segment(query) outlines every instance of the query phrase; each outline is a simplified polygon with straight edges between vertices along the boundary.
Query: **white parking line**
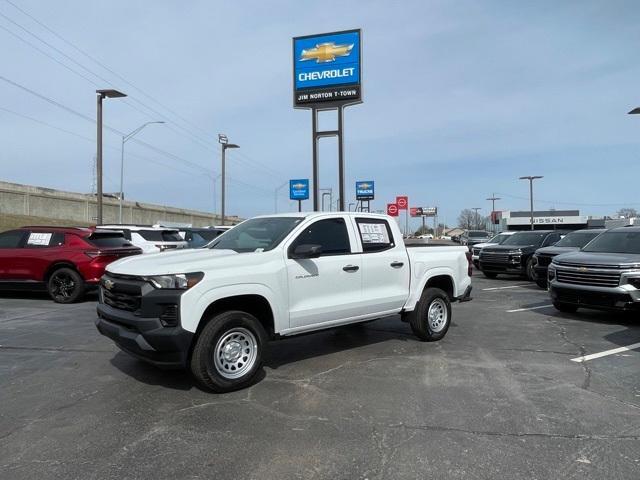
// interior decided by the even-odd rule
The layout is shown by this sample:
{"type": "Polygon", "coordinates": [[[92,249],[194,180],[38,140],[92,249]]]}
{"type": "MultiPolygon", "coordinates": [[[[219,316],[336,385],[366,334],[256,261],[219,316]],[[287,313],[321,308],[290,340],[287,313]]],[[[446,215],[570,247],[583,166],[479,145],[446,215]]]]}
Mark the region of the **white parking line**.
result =
{"type": "Polygon", "coordinates": [[[519,285],[513,285],[501,287],[494,287],[481,289],[484,291],[489,291],[505,289],[510,289],[523,287],[531,285],[529,284],[523,284],[519,285]]]}
{"type": "Polygon", "coordinates": [[[598,358],[623,352],[640,348],[640,343],[636,343],[631,345],[614,349],[608,350],[601,352],[571,359],[571,361],[578,362],[578,363],[587,361],[598,358]]]}
{"type": "Polygon", "coordinates": [[[551,307],[554,305],[542,305],[540,306],[536,306],[532,307],[515,309],[511,310],[508,310],[507,313],[512,313],[526,311],[539,309],[551,307]]]}

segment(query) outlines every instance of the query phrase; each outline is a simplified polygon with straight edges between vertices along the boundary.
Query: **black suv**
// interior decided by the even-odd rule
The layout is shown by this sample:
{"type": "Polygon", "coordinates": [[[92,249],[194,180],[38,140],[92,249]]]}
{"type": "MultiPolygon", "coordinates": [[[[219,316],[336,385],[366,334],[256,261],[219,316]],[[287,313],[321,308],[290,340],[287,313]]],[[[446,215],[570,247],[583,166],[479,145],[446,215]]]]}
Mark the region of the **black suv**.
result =
{"type": "Polygon", "coordinates": [[[557,255],[574,251],[578,251],[599,235],[607,230],[605,229],[586,229],[572,232],[568,234],[554,245],[538,249],[533,256],[533,263],[535,272],[536,282],[539,287],[543,288],[547,288],[547,269],[553,259],[557,255]]]}
{"type": "Polygon", "coordinates": [[[579,252],[567,253],[555,257],[548,269],[549,289],[554,306],[559,310],[565,312],[574,312],[580,307],[605,310],[640,312],[640,227],[621,227],[606,231],[593,240],[579,252]]]}
{"type": "Polygon", "coordinates": [[[531,280],[535,280],[535,273],[533,265],[533,254],[539,248],[553,245],[570,232],[558,230],[540,230],[538,231],[522,231],[511,236],[500,245],[482,248],[479,258],[479,267],[486,277],[494,278],[499,274],[503,274],[525,276],[531,280]]]}

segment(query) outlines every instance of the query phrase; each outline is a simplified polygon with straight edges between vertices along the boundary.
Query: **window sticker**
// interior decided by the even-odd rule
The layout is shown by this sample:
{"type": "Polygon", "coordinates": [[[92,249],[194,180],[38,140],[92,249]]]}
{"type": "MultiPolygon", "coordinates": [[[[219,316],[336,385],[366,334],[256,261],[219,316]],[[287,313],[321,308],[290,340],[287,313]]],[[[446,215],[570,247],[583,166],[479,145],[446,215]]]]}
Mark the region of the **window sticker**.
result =
{"type": "Polygon", "coordinates": [[[31,245],[48,246],[52,237],[52,233],[30,233],[29,237],[26,244],[31,245]]]}
{"type": "Polygon", "coordinates": [[[363,243],[367,244],[372,243],[390,243],[387,229],[385,224],[379,223],[358,223],[363,243]]]}

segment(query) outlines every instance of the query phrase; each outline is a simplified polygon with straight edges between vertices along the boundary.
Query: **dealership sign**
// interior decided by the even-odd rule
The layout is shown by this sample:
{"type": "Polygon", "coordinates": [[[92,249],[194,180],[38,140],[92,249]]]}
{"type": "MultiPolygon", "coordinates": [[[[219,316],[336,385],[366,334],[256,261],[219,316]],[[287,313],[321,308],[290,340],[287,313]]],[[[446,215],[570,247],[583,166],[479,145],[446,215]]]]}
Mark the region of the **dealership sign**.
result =
{"type": "Polygon", "coordinates": [[[434,217],[437,216],[437,207],[422,207],[422,215],[430,217],[434,217]]]}
{"type": "Polygon", "coordinates": [[[359,103],[361,99],[361,29],[313,35],[293,38],[293,67],[294,107],[309,107],[320,104],[346,104],[359,103]]]}
{"type": "Polygon", "coordinates": [[[307,200],[309,197],[309,179],[295,179],[289,181],[290,191],[290,200],[307,200]]]}
{"type": "Polygon", "coordinates": [[[422,208],[418,207],[411,207],[410,210],[410,216],[415,217],[423,216],[422,215],[422,208]]]}
{"type": "Polygon", "coordinates": [[[375,188],[374,181],[357,181],[355,185],[356,191],[356,200],[373,200],[375,195],[375,188]]]}
{"type": "Polygon", "coordinates": [[[387,215],[394,217],[400,216],[399,215],[399,210],[397,205],[392,203],[393,204],[387,204],[387,215]]]}

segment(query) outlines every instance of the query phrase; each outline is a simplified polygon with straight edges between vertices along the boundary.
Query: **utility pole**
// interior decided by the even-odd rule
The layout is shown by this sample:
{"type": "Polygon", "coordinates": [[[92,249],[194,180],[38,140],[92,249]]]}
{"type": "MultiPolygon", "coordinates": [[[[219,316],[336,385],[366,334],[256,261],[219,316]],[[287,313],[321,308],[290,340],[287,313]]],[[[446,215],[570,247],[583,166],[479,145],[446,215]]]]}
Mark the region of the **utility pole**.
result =
{"type": "Polygon", "coordinates": [[[495,193],[492,193],[492,197],[485,199],[492,202],[491,219],[492,225],[491,229],[495,232],[495,228],[493,222],[493,216],[495,213],[495,203],[497,200],[501,200],[501,198],[495,196],[495,193]]]}
{"type": "Polygon", "coordinates": [[[475,211],[475,228],[478,229],[479,229],[479,221],[478,210],[482,209],[480,208],[482,207],[475,207],[471,209],[475,211]]]}
{"type": "Polygon", "coordinates": [[[221,225],[225,226],[225,182],[225,178],[226,164],[225,160],[226,154],[226,149],[231,148],[241,148],[236,144],[232,144],[228,143],[228,139],[226,135],[222,134],[218,134],[218,140],[221,145],[221,221],[221,225]]]}
{"type": "Polygon", "coordinates": [[[519,177],[519,179],[524,180],[528,180],[530,184],[530,216],[531,230],[534,230],[534,215],[533,192],[533,181],[537,179],[541,179],[544,177],[542,176],[522,176],[524,177],[519,177]]]}
{"type": "Polygon", "coordinates": [[[104,98],[115,98],[126,97],[126,94],[112,89],[104,89],[102,90],[96,90],[97,96],[97,162],[96,166],[97,174],[97,224],[99,225],[103,223],[103,140],[102,136],[103,130],[103,119],[102,106],[104,98]]]}

